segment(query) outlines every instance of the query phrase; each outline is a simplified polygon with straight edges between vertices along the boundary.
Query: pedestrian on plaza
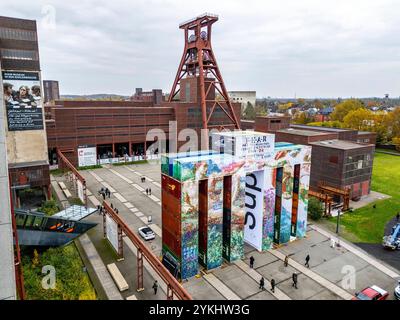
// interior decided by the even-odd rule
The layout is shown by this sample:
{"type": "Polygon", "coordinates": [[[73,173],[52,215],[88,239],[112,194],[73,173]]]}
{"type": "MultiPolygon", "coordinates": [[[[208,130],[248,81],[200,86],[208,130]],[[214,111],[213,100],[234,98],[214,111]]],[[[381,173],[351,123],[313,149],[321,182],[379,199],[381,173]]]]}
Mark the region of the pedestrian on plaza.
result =
{"type": "Polygon", "coordinates": [[[271,279],[271,290],[274,294],[275,290],[275,286],[276,284],[274,279],[271,279]]]}
{"type": "Polygon", "coordinates": [[[305,261],[305,265],[308,269],[309,267],[309,263],[310,257],[309,253],[306,257],[305,261]]]}
{"type": "Polygon", "coordinates": [[[146,189],[146,195],[150,194],[149,193],[149,189],[147,187],[146,189]]]}
{"type": "Polygon", "coordinates": [[[154,295],[158,294],[157,293],[158,287],[158,282],[159,281],[155,280],[153,286],[152,287],[154,291],[154,295]]]}
{"type": "Polygon", "coordinates": [[[299,289],[297,287],[298,278],[296,273],[294,273],[293,272],[292,277],[293,282],[292,287],[295,287],[295,289],[299,289]]]}
{"type": "Polygon", "coordinates": [[[111,194],[110,190],[107,188],[106,188],[105,192],[108,197],[109,199],[111,195],[111,194]]]}
{"type": "Polygon", "coordinates": [[[250,268],[253,268],[254,266],[254,262],[255,260],[253,256],[251,256],[249,260],[250,264],[250,268]]]}
{"type": "Polygon", "coordinates": [[[104,201],[106,198],[106,194],[104,190],[101,194],[103,198],[104,201]]]}
{"type": "Polygon", "coordinates": [[[396,216],[396,219],[398,223],[400,219],[400,212],[398,212],[396,216]]]}
{"type": "Polygon", "coordinates": [[[116,208],[115,210],[116,214],[119,214],[119,210],[116,208]]]}
{"type": "Polygon", "coordinates": [[[335,248],[336,241],[335,240],[333,237],[333,235],[330,239],[330,246],[331,248],[335,248]]]}
{"type": "Polygon", "coordinates": [[[264,286],[265,284],[264,279],[262,276],[259,282],[259,289],[264,290],[265,289],[264,286]]]}
{"type": "Polygon", "coordinates": [[[149,188],[149,194],[151,197],[151,188],[149,188]]]}
{"type": "Polygon", "coordinates": [[[114,209],[112,202],[110,205],[111,209],[114,209]]]}
{"type": "Polygon", "coordinates": [[[284,261],[284,267],[288,267],[288,263],[289,257],[290,256],[286,255],[284,261]]]}

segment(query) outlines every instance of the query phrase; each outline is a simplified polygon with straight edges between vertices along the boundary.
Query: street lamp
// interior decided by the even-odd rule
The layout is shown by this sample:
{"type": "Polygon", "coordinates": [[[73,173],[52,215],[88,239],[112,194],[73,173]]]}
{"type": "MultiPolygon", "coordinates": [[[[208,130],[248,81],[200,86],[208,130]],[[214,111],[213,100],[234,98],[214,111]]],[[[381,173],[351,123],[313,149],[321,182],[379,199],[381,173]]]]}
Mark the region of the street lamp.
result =
{"type": "Polygon", "coordinates": [[[338,212],[337,217],[337,222],[336,229],[337,239],[338,243],[337,241],[337,246],[340,247],[339,238],[339,234],[340,218],[341,210],[339,207],[337,214],[338,212]]]}

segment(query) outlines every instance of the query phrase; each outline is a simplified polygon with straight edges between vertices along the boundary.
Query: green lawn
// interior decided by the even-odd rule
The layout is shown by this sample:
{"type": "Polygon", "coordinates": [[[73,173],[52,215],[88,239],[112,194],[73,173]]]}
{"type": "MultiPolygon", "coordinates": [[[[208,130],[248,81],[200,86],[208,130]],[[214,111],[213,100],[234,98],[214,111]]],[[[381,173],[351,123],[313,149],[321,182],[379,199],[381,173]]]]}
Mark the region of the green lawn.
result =
{"type": "MultiPolygon", "coordinates": [[[[392,198],[375,202],[377,208],[373,209],[372,204],[360,209],[356,210],[352,213],[346,213],[341,219],[341,224],[346,232],[354,235],[350,240],[371,243],[380,243],[384,234],[384,229],[387,222],[393,218],[400,209],[400,157],[379,153],[375,154],[372,182],[372,190],[393,196],[392,198]]],[[[336,222],[336,218],[331,218],[329,221],[336,222]]],[[[342,235],[346,238],[346,233],[342,235]]]]}
{"type": "Polygon", "coordinates": [[[74,243],[65,246],[56,248],[51,248],[43,252],[34,254],[29,254],[25,253],[22,258],[23,266],[24,283],[27,297],[28,300],[96,300],[96,294],[88,275],[84,270],[84,265],[74,243]],[[55,270],[56,285],[54,289],[44,289],[42,283],[43,279],[47,274],[42,273],[43,266],[53,266],[55,270]]]}

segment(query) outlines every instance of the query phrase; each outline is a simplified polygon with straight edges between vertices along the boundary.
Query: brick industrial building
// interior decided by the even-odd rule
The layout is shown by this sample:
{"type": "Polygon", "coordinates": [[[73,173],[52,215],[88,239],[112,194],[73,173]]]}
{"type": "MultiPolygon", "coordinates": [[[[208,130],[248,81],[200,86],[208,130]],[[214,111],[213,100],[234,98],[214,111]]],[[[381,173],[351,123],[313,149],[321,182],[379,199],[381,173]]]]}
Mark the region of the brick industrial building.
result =
{"type": "Polygon", "coordinates": [[[48,195],[50,183],[46,135],[44,124],[44,115],[41,98],[41,80],[36,21],[4,17],[0,17],[0,55],[2,75],[0,80],[3,85],[3,90],[5,110],[8,165],[14,199],[18,206],[20,198],[20,193],[27,189],[34,189],[48,195]]]}
{"type": "Polygon", "coordinates": [[[288,142],[312,146],[312,160],[310,182],[311,189],[318,190],[322,183],[323,184],[344,190],[346,189],[350,190],[350,196],[354,199],[368,195],[370,192],[370,188],[374,153],[376,138],[376,134],[369,132],[358,132],[358,130],[321,127],[313,126],[290,124],[290,116],[267,116],[263,117],[257,117],[255,121],[242,121],[242,127],[262,132],[275,133],[277,142],[288,142]]]}
{"type": "MultiPolygon", "coordinates": [[[[183,129],[190,128],[198,131],[201,127],[201,112],[197,102],[197,91],[191,91],[192,95],[184,98],[189,102],[163,102],[159,105],[149,102],[119,101],[56,101],[54,106],[46,106],[46,126],[50,163],[56,164],[56,149],[61,150],[73,164],[78,165],[78,147],[85,145],[96,146],[98,159],[110,157],[121,157],[125,154],[131,156],[143,154],[155,139],[147,140],[146,138],[149,131],[153,129],[160,129],[164,131],[167,139],[170,132],[169,121],[177,121],[177,133],[183,129]]],[[[220,112],[215,115],[215,123],[224,123],[224,115],[220,112]]],[[[240,119],[240,104],[234,104],[237,116],[240,119]]],[[[165,147],[169,147],[168,142],[165,147]]]]}

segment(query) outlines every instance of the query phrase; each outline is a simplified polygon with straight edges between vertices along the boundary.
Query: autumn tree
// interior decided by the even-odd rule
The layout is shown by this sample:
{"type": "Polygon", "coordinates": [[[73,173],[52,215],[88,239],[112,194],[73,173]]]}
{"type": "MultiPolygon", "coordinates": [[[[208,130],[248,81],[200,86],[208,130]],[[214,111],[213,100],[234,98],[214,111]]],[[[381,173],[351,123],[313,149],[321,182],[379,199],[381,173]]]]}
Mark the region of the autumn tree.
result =
{"type": "Polygon", "coordinates": [[[347,114],[343,119],[343,123],[344,127],[359,130],[372,130],[374,126],[374,114],[370,110],[362,108],[358,108],[360,109],[353,110],[348,113],[347,114]]]}
{"type": "Polygon", "coordinates": [[[310,123],[314,121],[314,117],[310,115],[306,112],[297,112],[294,116],[293,118],[293,122],[296,124],[306,124],[310,123]]]}
{"type": "Polygon", "coordinates": [[[343,121],[345,116],[351,111],[356,110],[362,108],[364,108],[364,106],[360,100],[354,99],[349,99],[337,104],[334,111],[331,115],[331,120],[343,121]]]}
{"type": "Polygon", "coordinates": [[[253,120],[255,119],[256,113],[254,106],[249,102],[247,102],[247,104],[243,114],[243,118],[247,120],[253,120]]]}

